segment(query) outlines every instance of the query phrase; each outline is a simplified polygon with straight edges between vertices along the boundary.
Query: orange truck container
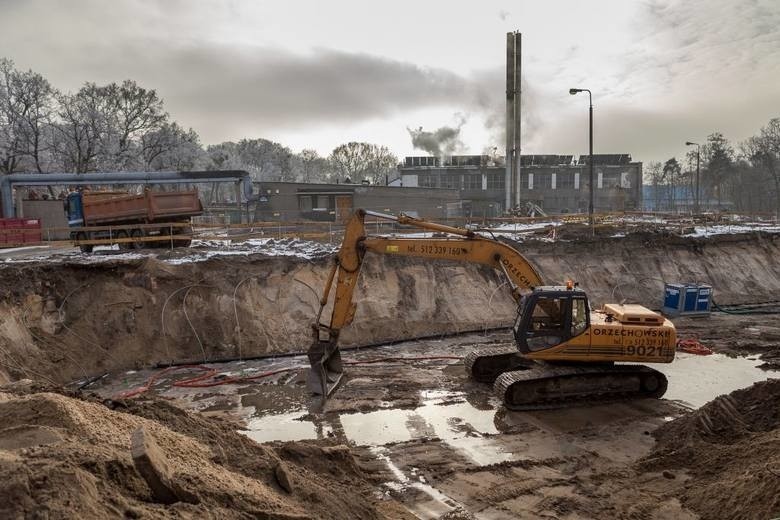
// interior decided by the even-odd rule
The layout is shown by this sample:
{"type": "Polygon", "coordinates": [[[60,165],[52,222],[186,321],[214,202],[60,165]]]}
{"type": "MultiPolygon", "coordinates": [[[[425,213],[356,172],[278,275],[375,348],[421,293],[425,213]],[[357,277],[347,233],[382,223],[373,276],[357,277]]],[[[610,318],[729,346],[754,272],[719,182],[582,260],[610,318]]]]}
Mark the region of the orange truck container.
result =
{"type": "MultiPolygon", "coordinates": [[[[65,208],[70,228],[76,228],[71,233],[71,238],[78,243],[86,240],[105,239],[119,239],[120,248],[127,249],[156,245],[165,246],[172,242],[179,246],[188,246],[190,242],[191,226],[191,217],[201,215],[203,211],[197,190],[167,192],[147,190],[141,195],[135,195],[122,192],[75,192],[68,195],[65,204],[65,208]],[[178,239],[171,238],[171,242],[160,240],[143,242],[142,237],[156,237],[170,235],[188,235],[178,239]],[[107,229],[111,226],[122,226],[118,229],[107,229]],[[124,240],[132,237],[134,241],[124,240]],[[99,228],[92,231],[91,227],[99,228]]],[[[88,244],[78,244],[83,252],[91,252],[94,245],[88,244]]]]}

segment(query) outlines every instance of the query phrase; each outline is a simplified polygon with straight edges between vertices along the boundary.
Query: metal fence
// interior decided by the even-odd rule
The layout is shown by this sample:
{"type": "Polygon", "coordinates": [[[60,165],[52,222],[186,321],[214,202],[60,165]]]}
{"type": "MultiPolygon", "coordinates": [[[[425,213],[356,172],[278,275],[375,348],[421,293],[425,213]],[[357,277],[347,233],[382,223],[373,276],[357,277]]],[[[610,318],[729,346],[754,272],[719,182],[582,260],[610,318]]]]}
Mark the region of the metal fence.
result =
{"type": "MultiPolygon", "coordinates": [[[[191,223],[142,224],[59,228],[53,227],[42,229],[38,245],[76,246],[85,245],[101,246],[118,245],[123,248],[147,246],[175,247],[183,241],[194,240],[219,244],[266,238],[284,239],[293,238],[335,244],[340,243],[344,228],[343,222],[299,220],[281,220],[244,223],[231,223],[229,217],[211,214],[193,218],[191,223]],[[105,231],[110,237],[87,240],[60,240],[53,238],[63,231],[74,238],[78,232],[105,231]],[[130,230],[141,230],[145,236],[130,237],[130,230]],[[167,229],[167,233],[159,235],[146,235],[161,228],[167,229]]],[[[771,214],[738,215],[730,214],[683,215],[655,212],[611,212],[594,215],[595,229],[608,229],[626,233],[636,230],[669,232],[682,235],[689,234],[694,230],[703,234],[720,229],[724,226],[755,225],[759,231],[763,225],[769,229],[778,225],[778,220],[771,214]]],[[[515,217],[483,218],[453,217],[434,220],[438,223],[456,227],[510,234],[525,234],[534,233],[554,239],[559,233],[549,231],[570,227],[587,226],[588,214],[564,214],[542,217],[515,217]]],[[[365,221],[367,230],[373,234],[393,233],[397,234],[420,233],[420,229],[399,225],[394,222],[367,216],[365,221]]],[[[14,247],[34,245],[31,241],[3,243],[0,247],[14,247]]],[[[9,237],[15,231],[23,232],[27,228],[6,228],[9,237]]]]}

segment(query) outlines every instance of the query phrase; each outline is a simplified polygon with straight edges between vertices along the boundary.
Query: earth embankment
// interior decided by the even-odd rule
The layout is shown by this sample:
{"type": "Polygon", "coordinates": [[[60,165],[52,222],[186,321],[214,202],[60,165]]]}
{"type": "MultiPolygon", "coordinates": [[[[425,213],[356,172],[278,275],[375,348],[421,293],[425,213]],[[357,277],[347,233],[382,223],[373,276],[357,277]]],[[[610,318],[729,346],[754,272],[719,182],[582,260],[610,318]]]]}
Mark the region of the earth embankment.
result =
{"type": "MultiPolygon", "coordinates": [[[[125,370],[159,362],[216,360],[305,351],[309,346],[323,288],[332,260],[329,256],[310,259],[256,255],[215,257],[204,261],[172,263],[153,255],[140,259],[106,259],[91,261],[5,263],[0,269],[0,381],[27,378],[61,383],[110,371],[125,370]]],[[[608,301],[627,301],[660,308],[664,282],[696,282],[713,284],[717,301],[731,303],[773,300],[780,289],[780,244],[772,235],[724,236],[705,240],[636,235],[620,238],[558,242],[527,242],[517,246],[552,284],[575,279],[588,293],[595,308],[608,301]]],[[[342,332],[341,345],[354,346],[511,325],[516,308],[499,273],[477,265],[367,255],[355,294],[357,305],[354,322],[342,332]]],[[[331,307],[326,307],[323,319],[327,319],[331,307]]]]}

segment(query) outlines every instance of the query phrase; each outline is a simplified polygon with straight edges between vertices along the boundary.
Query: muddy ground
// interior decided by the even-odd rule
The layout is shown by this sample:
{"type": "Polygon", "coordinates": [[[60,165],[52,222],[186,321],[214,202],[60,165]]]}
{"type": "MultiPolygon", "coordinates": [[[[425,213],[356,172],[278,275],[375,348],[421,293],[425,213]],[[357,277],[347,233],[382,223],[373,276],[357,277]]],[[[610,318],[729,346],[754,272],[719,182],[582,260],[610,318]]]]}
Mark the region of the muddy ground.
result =
{"type": "MultiPolygon", "coordinates": [[[[208,416],[227,417],[246,428],[245,435],[257,441],[280,447],[284,441],[349,444],[367,481],[384,496],[398,501],[420,518],[757,518],[777,509],[770,470],[780,459],[775,452],[780,405],[780,384],[768,387],[727,414],[711,412],[712,405],[690,412],[718,396],[780,374],[760,368],[758,356],[732,358],[720,353],[710,356],[679,355],[674,364],[660,367],[671,380],[666,399],[537,412],[509,412],[502,408],[489,387],[468,380],[460,363],[451,359],[416,361],[399,358],[459,355],[469,349],[511,342],[507,332],[410,342],[345,354],[346,358],[356,362],[396,356],[396,362],[348,366],[344,381],[321,415],[305,390],[303,369],[281,374],[261,384],[200,389],[172,388],[171,381],[189,376],[187,372],[169,375],[151,393],[208,416]],[[740,473],[738,490],[724,491],[733,481],[719,478],[700,459],[716,458],[723,474],[740,473]],[[761,460],[743,451],[754,434],[762,438],[761,460]],[[714,508],[704,499],[711,488],[726,497],[714,508]],[[734,435],[724,438],[719,435],[731,426],[740,426],[734,435]],[[698,433],[706,427],[704,442],[698,433]]],[[[222,370],[230,374],[301,367],[306,361],[297,358],[226,364],[222,370]]],[[[137,387],[153,372],[142,371],[103,381],[95,390],[105,399],[137,387]]],[[[727,325],[735,330],[745,318],[728,316],[705,320],[711,327],[727,325]]],[[[689,319],[680,324],[680,334],[689,335],[688,321],[703,326],[689,319]]],[[[734,353],[736,336],[729,345],[723,352],[734,353]]],[[[768,321],[780,326],[778,317],[768,321]]]]}
{"type": "MultiPolygon", "coordinates": [[[[426,336],[430,339],[344,353],[353,362],[341,387],[322,412],[311,401],[304,388],[304,357],[284,357],[210,365],[226,377],[289,369],[259,382],[199,388],[173,386],[174,381],[198,374],[179,370],[163,374],[152,389],[131,400],[124,396],[160,373],[154,363],[173,361],[198,362],[305,351],[330,259],[322,253],[303,259],[254,254],[225,257],[206,254],[203,260],[145,252],[132,257],[34,259],[0,265],[0,382],[28,378],[35,384],[13,383],[0,392],[0,496],[6,497],[0,517],[82,516],[276,518],[402,518],[407,514],[423,518],[768,518],[779,513],[778,385],[770,382],[713,402],[715,397],[777,375],[780,356],[780,316],[726,314],[675,320],[680,338],[696,337],[719,354],[703,358],[681,353],[672,365],[661,367],[671,381],[666,399],[531,413],[506,412],[487,387],[469,381],[457,360],[394,360],[368,365],[359,363],[380,356],[461,356],[471,348],[511,342],[509,334],[496,329],[510,324],[516,311],[496,272],[478,267],[387,257],[368,257],[357,291],[358,312],[354,324],[343,332],[343,346],[356,346],[426,336]],[[189,501],[160,505],[130,460],[130,435],[141,425],[154,433],[189,501]],[[77,394],[45,393],[35,385],[69,383],[69,392],[94,375],[107,375],[77,394]],[[282,462],[295,485],[292,493],[282,486],[276,468],[282,462]],[[471,335],[443,336],[462,331],[481,331],[471,335]]],[[[780,244],[775,236],[758,234],[697,239],[637,235],[625,238],[525,243],[519,246],[550,281],[578,280],[596,306],[608,301],[638,302],[658,309],[664,281],[711,283],[719,304],[767,302],[780,290],[780,244]]]]}

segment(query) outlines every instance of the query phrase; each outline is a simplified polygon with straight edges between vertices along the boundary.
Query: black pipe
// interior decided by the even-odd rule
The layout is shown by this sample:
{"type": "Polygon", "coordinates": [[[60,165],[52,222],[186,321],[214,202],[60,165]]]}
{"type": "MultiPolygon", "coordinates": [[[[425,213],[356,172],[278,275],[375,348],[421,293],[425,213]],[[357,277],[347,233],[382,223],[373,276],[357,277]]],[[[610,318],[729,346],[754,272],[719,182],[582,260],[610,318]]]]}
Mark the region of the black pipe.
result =
{"type": "MultiPolygon", "coordinates": [[[[435,334],[400,340],[371,343],[363,345],[339,348],[340,351],[350,351],[374,348],[408,342],[437,338],[444,338],[467,334],[471,334],[481,332],[492,332],[511,329],[511,327],[498,327],[474,329],[442,334],[435,334]]],[[[286,352],[275,354],[265,354],[256,356],[239,358],[223,358],[207,361],[206,364],[217,364],[234,362],[239,361],[252,361],[276,358],[284,358],[306,356],[307,352],[286,352]]],[[[205,363],[200,360],[195,361],[174,361],[167,363],[158,363],[153,366],[158,369],[190,365],[200,365],[205,363]]]]}

